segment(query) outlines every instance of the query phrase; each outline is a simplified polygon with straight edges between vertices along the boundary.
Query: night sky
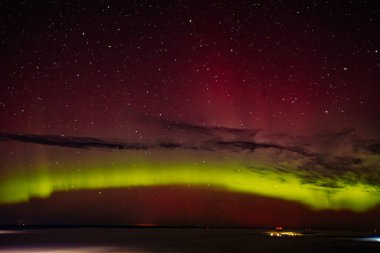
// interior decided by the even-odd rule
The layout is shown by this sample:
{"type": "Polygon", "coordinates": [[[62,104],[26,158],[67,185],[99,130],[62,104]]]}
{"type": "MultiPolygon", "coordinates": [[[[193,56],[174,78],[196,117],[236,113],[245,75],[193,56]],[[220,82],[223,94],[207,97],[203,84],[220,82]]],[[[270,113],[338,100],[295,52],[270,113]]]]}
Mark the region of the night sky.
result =
{"type": "Polygon", "coordinates": [[[27,1],[0,1],[0,224],[37,225],[41,224],[172,225],[330,227],[336,228],[347,227],[373,229],[380,226],[380,52],[380,5],[373,1],[27,1]]]}

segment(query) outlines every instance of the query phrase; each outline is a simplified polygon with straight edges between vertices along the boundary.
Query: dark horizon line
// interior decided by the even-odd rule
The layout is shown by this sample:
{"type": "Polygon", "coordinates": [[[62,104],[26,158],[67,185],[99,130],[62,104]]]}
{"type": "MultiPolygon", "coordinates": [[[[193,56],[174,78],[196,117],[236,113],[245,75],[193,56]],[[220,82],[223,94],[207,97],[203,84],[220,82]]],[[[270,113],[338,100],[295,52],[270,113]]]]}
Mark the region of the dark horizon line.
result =
{"type": "Polygon", "coordinates": [[[0,225],[0,229],[15,229],[19,230],[40,229],[67,229],[98,228],[131,229],[242,229],[265,230],[287,231],[292,230],[304,230],[310,233],[314,231],[320,230],[341,231],[360,231],[365,232],[380,233],[380,232],[373,228],[343,227],[331,228],[333,227],[281,227],[281,229],[277,229],[277,227],[269,226],[239,226],[217,225],[162,225],[145,224],[140,225],[136,224],[124,225],[118,225],[96,224],[73,224],[67,225],[59,224],[39,225],[33,224],[35,225],[0,225]]]}

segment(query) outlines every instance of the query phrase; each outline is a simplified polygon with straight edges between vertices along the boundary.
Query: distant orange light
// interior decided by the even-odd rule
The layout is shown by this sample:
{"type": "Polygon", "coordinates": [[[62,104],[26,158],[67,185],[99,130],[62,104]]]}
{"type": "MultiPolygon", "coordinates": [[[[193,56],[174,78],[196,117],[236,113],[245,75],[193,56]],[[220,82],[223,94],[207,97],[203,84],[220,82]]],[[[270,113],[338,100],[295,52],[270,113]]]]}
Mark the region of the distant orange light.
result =
{"type": "Polygon", "coordinates": [[[266,233],[268,234],[268,235],[272,237],[289,237],[302,236],[303,234],[296,232],[288,231],[280,232],[274,231],[270,231],[266,233]]]}
{"type": "Polygon", "coordinates": [[[274,229],[278,230],[282,230],[283,228],[280,226],[278,226],[274,229]]]}

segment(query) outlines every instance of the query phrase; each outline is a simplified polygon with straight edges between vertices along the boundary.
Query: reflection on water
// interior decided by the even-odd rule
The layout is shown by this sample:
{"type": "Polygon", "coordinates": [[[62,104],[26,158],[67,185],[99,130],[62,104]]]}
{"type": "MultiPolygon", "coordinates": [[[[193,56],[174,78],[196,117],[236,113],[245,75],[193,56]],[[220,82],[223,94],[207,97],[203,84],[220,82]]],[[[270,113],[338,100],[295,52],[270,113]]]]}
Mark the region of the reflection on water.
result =
{"type": "Polygon", "coordinates": [[[380,237],[370,237],[366,238],[359,238],[358,240],[362,241],[375,242],[379,242],[380,244],[380,237]]]}
{"type": "Polygon", "coordinates": [[[24,231],[20,230],[0,230],[0,234],[17,234],[24,233],[24,231]]]}
{"type": "Polygon", "coordinates": [[[138,252],[145,253],[142,251],[120,251],[116,248],[110,247],[66,247],[68,248],[62,247],[51,247],[37,248],[39,247],[34,248],[30,247],[31,248],[19,248],[3,250],[0,252],[7,253],[74,253],[93,253],[112,252],[130,252],[130,253],[134,252],[138,252]]]}

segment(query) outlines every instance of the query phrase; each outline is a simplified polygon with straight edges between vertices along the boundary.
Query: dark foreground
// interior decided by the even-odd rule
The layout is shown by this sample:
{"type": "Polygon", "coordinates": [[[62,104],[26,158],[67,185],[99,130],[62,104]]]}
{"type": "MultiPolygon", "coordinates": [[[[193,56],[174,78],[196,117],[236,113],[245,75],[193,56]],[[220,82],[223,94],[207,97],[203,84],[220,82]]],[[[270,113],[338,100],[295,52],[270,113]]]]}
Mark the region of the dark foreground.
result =
{"type": "Polygon", "coordinates": [[[380,237],[373,234],[356,232],[311,230],[307,231],[293,231],[303,234],[296,236],[278,236],[274,234],[270,235],[269,230],[249,229],[228,229],[176,228],[75,228],[11,229],[0,229],[0,252],[75,252],[79,253],[90,252],[132,252],[136,253],[163,252],[176,252],[180,253],[205,252],[241,253],[246,252],[352,252],[380,252],[380,237]]]}

